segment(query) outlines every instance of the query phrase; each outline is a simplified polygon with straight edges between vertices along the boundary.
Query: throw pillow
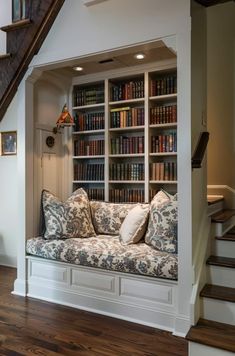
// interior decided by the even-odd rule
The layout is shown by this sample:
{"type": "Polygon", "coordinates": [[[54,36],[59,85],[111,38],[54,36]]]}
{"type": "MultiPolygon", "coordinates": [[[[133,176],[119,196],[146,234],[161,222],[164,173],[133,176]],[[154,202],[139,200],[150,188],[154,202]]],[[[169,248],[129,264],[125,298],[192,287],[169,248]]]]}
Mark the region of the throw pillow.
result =
{"type": "Polygon", "coordinates": [[[90,202],[91,209],[92,219],[95,230],[97,234],[119,235],[119,231],[122,224],[125,218],[128,213],[136,204],[121,203],[114,203],[95,201],[90,202]]]}
{"type": "Polygon", "coordinates": [[[75,191],[72,196],[68,198],[66,202],[61,202],[58,198],[48,191],[43,190],[42,195],[42,204],[45,226],[44,239],[56,239],[79,238],[91,237],[96,235],[92,224],[90,211],[89,202],[86,192],[81,188],[75,191]]]}
{"type": "Polygon", "coordinates": [[[164,252],[177,253],[177,236],[178,216],[177,195],[173,196],[161,190],[153,199],[150,205],[150,211],[149,222],[147,232],[145,238],[145,242],[150,245],[159,250],[164,252]]]}
{"type": "Polygon", "coordinates": [[[146,231],[148,219],[149,211],[149,205],[145,205],[139,204],[130,210],[123,222],[121,226],[120,231],[119,238],[121,243],[124,245],[134,244],[138,242],[143,238],[146,231]]]}

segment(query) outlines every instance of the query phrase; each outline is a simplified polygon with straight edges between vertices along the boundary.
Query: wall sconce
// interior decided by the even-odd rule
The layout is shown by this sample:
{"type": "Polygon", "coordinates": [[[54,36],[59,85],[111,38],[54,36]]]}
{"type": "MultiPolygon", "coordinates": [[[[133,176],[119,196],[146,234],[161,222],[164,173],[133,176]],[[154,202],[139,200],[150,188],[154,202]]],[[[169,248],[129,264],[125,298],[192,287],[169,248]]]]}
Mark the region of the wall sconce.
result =
{"type": "Polygon", "coordinates": [[[56,127],[53,128],[53,133],[55,134],[59,133],[61,128],[74,126],[74,120],[70,114],[67,107],[67,105],[66,103],[63,107],[62,111],[56,123],[56,127]]]}

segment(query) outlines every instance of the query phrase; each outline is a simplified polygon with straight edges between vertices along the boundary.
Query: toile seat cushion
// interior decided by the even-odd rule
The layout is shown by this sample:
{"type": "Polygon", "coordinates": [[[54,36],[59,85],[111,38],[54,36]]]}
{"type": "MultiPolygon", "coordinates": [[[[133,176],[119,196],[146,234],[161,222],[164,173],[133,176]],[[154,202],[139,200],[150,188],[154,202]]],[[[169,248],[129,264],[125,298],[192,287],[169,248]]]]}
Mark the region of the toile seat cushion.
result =
{"type": "Polygon", "coordinates": [[[120,243],[118,236],[100,235],[99,236],[87,238],[74,238],[62,240],[46,240],[40,237],[34,238],[27,240],[26,250],[28,254],[48,259],[54,260],[90,267],[102,268],[102,269],[136,274],[168,279],[177,280],[178,260],[178,255],[159,251],[148,245],[143,242],[135,244],[124,246],[120,243]]]}

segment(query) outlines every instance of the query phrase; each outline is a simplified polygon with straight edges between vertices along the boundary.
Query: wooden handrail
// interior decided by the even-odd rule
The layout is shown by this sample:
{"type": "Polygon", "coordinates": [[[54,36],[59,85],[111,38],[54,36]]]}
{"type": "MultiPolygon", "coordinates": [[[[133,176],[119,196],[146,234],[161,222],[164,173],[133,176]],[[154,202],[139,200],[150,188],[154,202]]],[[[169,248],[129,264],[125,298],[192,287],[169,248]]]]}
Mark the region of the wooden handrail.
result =
{"type": "Polygon", "coordinates": [[[192,169],[197,168],[201,168],[202,161],[206,150],[209,139],[209,132],[202,132],[200,136],[195,150],[192,159],[192,169]]]}

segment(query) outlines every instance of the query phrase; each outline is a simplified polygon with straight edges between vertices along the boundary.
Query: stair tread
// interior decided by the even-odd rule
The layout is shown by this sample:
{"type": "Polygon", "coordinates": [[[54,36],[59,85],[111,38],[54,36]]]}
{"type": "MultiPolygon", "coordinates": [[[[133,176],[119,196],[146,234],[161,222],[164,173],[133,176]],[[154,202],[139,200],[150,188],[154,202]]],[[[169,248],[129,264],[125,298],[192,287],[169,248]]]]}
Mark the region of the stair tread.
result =
{"type": "Polygon", "coordinates": [[[234,227],[228,231],[225,235],[220,237],[216,237],[216,239],[221,240],[231,241],[235,241],[235,227],[234,227]]]}
{"type": "Polygon", "coordinates": [[[205,297],[215,299],[231,302],[235,303],[235,288],[226,287],[217,285],[206,284],[202,290],[200,294],[201,297],[205,297]]]}
{"type": "Polygon", "coordinates": [[[224,201],[224,197],[221,195],[215,196],[217,195],[207,195],[207,199],[208,205],[210,205],[215,204],[219,202],[224,201]]]}
{"type": "Polygon", "coordinates": [[[32,23],[30,19],[26,18],[28,19],[23,19],[12,23],[12,24],[5,26],[1,27],[0,29],[5,32],[7,32],[23,28],[28,26],[32,23]]]}
{"type": "Polygon", "coordinates": [[[0,54],[0,59],[5,59],[11,57],[11,54],[9,53],[5,53],[7,54],[0,54]]]}
{"type": "Polygon", "coordinates": [[[235,210],[233,209],[225,209],[221,211],[213,215],[212,214],[211,220],[212,218],[212,222],[223,223],[230,219],[231,217],[235,215],[235,210]]]}
{"type": "Polygon", "coordinates": [[[212,255],[208,258],[207,263],[208,265],[223,266],[221,267],[235,268],[235,258],[224,257],[220,256],[215,256],[212,255]]]}
{"type": "Polygon", "coordinates": [[[221,349],[232,352],[235,352],[235,326],[223,323],[221,323],[204,319],[199,319],[197,325],[191,327],[186,337],[187,340],[195,342],[209,346],[221,349]]]}

